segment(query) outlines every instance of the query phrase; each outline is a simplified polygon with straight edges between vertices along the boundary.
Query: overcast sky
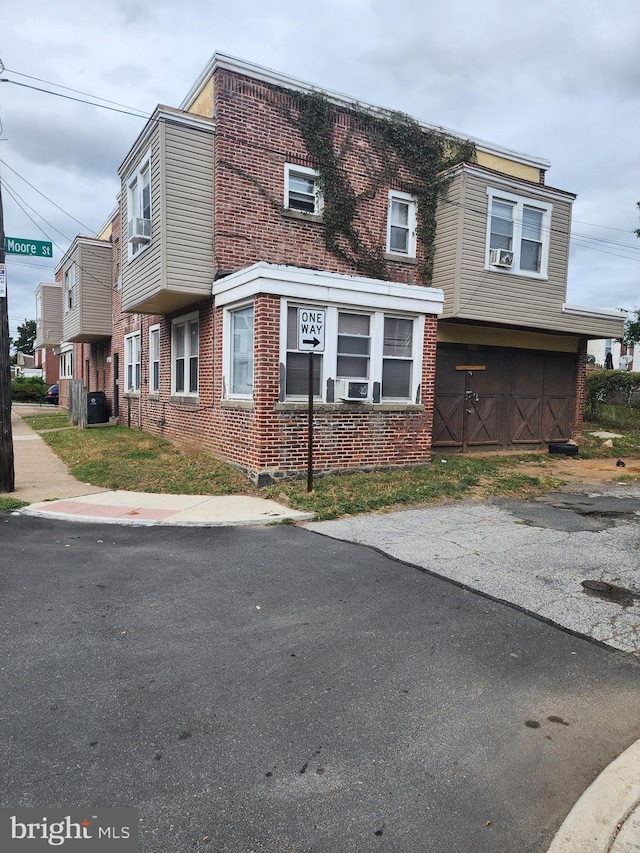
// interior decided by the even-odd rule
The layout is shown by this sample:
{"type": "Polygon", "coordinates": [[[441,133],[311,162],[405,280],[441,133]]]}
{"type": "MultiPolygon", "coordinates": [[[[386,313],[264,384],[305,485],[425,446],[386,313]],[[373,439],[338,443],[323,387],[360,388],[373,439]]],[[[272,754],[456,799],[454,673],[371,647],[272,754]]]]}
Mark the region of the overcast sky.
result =
{"type": "Polygon", "coordinates": [[[0,83],[0,152],[6,235],[54,241],[54,263],[7,256],[10,334],[22,320],[35,318],[35,289],[39,281],[49,281],[64,252],[77,233],[95,234],[114,210],[118,188],[117,168],[143,126],[144,120],[15,85],[21,83],[84,98],[50,84],[68,87],[149,113],[160,103],[178,107],[216,49],[358,99],[408,113],[427,122],[552,161],[547,184],[576,193],[567,302],[606,310],[640,305],[640,242],[633,232],[640,224],[636,203],[640,198],[640,2],[633,0],[393,0],[325,0],[321,3],[260,0],[231,3],[226,0],[23,0],[1,17],[0,54],[9,83],[0,83]]]}

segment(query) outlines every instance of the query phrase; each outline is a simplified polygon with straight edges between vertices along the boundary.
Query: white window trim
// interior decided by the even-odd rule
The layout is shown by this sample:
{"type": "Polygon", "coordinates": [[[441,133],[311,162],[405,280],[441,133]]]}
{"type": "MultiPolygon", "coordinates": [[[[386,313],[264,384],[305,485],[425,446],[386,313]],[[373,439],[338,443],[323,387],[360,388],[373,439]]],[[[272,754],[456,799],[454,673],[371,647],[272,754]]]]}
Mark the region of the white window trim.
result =
{"type": "MultiPolygon", "coordinates": [[[[223,377],[224,399],[235,400],[253,401],[253,393],[249,394],[245,394],[233,393],[231,389],[232,361],[231,353],[232,347],[232,339],[231,326],[232,314],[240,310],[253,306],[254,310],[254,372],[255,370],[255,301],[252,299],[236,303],[225,307],[223,315],[223,377]]],[[[286,327],[285,329],[285,347],[286,345],[286,327]]]]}
{"type": "Polygon", "coordinates": [[[417,201],[415,197],[410,194],[403,192],[394,190],[390,190],[388,196],[387,234],[386,245],[386,252],[399,258],[405,257],[412,258],[416,258],[417,242],[416,234],[417,230],[417,201]],[[392,223],[391,218],[392,204],[393,200],[408,203],[408,248],[406,253],[391,248],[391,231],[392,223]]]}
{"type": "Polygon", "coordinates": [[[488,198],[485,255],[485,269],[497,273],[544,280],[548,279],[548,266],[551,231],[551,216],[554,205],[536,198],[517,195],[487,186],[486,192],[488,198]],[[502,200],[512,203],[517,207],[514,211],[512,240],[513,264],[512,268],[502,268],[490,264],[490,245],[492,205],[494,201],[502,200]],[[542,211],[541,238],[542,245],[541,249],[540,272],[520,268],[521,240],[522,229],[523,210],[525,206],[542,211]]]}
{"type": "Polygon", "coordinates": [[[63,313],[67,314],[76,309],[78,304],[77,275],[76,263],[74,261],[66,270],[63,277],[63,313]],[[70,305],[70,297],[72,298],[70,305]]]}
{"type": "Polygon", "coordinates": [[[199,312],[196,311],[173,319],[171,325],[171,354],[170,358],[171,368],[171,395],[177,397],[188,397],[195,400],[199,397],[200,363],[200,345],[198,347],[198,391],[188,391],[189,374],[189,361],[192,356],[189,348],[190,344],[190,336],[185,335],[185,386],[184,390],[176,391],[175,348],[175,341],[174,336],[175,328],[180,325],[188,324],[194,320],[198,321],[198,340],[200,344],[200,319],[199,312]]]}
{"type": "Polygon", "coordinates": [[[149,376],[148,391],[150,395],[155,395],[159,394],[160,386],[160,324],[156,324],[149,327],[148,331],[149,339],[149,364],[148,368],[149,372],[149,376]],[[151,340],[152,334],[158,332],[158,351],[157,355],[158,369],[158,387],[156,388],[152,387],[154,371],[153,370],[154,361],[152,358],[152,353],[151,340]]]}
{"type": "Polygon", "coordinates": [[[59,379],[73,379],[73,344],[70,344],[60,348],[60,364],[59,379]]]}
{"type": "Polygon", "coordinates": [[[287,211],[304,216],[321,216],[324,208],[324,202],[322,194],[319,187],[319,174],[317,170],[307,167],[289,163],[285,163],[284,170],[284,207],[287,211]],[[289,206],[289,192],[290,176],[291,172],[297,173],[314,179],[315,183],[315,190],[314,209],[313,213],[299,210],[289,206]]]}
{"type": "MultiPolygon", "coordinates": [[[[409,398],[397,398],[381,397],[380,404],[393,403],[408,405],[415,403],[422,380],[422,343],[424,335],[425,319],[423,314],[414,314],[402,311],[367,309],[360,305],[308,303],[301,300],[289,300],[282,298],[281,303],[280,326],[280,362],[286,366],[287,360],[287,352],[295,352],[299,350],[287,350],[287,321],[289,308],[310,307],[325,310],[325,348],[322,362],[319,401],[326,402],[328,379],[337,380],[338,315],[342,313],[361,314],[370,316],[370,333],[371,345],[369,357],[369,403],[372,402],[374,383],[378,382],[382,393],[382,381],[384,341],[384,317],[394,317],[410,319],[414,322],[412,341],[412,372],[409,398]]],[[[308,395],[286,395],[287,402],[298,402],[308,399],[308,395]]],[[[342,402],[335,398],[336,403],[342,402]]],[[[362,381],[354,378],[353,381],[362,381]]]]}
{"type": "Polygon", "coordinates": [[[141,331],[138,330],[124,336],[124,394],[137,394],[140,392],[141,376],[141,361],[136,361],[134,358],[129,362],[128,355],[128,342],[131,341],[134,356],[135,356],[135,339],[138,339],[138,347],[141,355],[141,331]],[[132,368],[131,372],[132,380],[130,384],[128,380],[129,364],[132,368]],[[137,375],[135,368],[137,363],[139,369],[137,375]]]}
{"type": "Polygon", "coordinates": [[[153,227],[153,183],[151,153],[150,148],[139,162],[137,167],[132,173],[127,181],[127,216],[125,226],[126,230],[123,238],[127,243],[127,258],[129,262],[137,258],[150,246],[152,241],[145,243],[132,244],[128,239],[129,222],[135,217],[132,214],[132,206],[133,188],[140,180],[142,172],[147,165],[149,169],[150,191],[150,219],[153,227]]]}

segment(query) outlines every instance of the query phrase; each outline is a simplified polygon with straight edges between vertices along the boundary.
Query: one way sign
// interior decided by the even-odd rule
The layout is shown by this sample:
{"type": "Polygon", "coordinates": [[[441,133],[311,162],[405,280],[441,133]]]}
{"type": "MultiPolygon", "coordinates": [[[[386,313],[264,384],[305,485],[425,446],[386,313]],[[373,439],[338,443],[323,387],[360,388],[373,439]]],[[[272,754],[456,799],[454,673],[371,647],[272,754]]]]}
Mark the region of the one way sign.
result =
{"type": "Polygon", "coordinates": [[[320,309],[298,308],[298,350],[305,351],[324,352],[325,340],[325,309],[320,309]]]}

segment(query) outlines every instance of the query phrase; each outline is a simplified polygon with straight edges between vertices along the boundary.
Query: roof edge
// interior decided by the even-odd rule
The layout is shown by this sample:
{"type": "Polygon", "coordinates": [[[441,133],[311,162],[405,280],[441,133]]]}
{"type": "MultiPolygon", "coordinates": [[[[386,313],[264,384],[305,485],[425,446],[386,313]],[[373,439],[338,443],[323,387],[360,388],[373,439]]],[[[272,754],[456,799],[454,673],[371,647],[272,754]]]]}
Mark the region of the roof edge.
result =
{"type": "MultiPolygon", "coordinates": [[[[358,106],[370,112],[385,115],[393,114],[394,110],[368,103],[345,94],[326,89],[263,66],[220,52],[215,52],[180,105],[180,109],[187,111],[191,106],[207,81],[216,70],[228,70],[282,88],[305,92],[322,92],[335,104],[347,107],[358,106]]],[[[439,131],[448,135],[473,142],[478,150],[547,171],[551,164],[548,159],[520,152],[447,128],[416,119],[421,126],[428,130],[439,131]]]]}

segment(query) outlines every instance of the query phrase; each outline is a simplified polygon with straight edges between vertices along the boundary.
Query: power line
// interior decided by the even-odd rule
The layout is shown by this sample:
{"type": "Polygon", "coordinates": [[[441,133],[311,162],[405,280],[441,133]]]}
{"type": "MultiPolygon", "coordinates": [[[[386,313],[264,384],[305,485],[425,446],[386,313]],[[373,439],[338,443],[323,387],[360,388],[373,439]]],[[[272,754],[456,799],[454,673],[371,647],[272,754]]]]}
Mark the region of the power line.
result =
{"type": "Polygon", "coordinates": [[[0,74],[4,71],[32,80],[50,85],[68,91],[111,104],[133,111],[137,111],[136,108],[98,96],[57,83],[53,81],[49,81],[41,78],[30,75],[2,66],[0,69],[0,74]]]}
{"type": "Polygon", "coordinates": [[[74,97],[38,87],[32,86],[28,84],[6,78],[0,78],[0,83],[9,83],[21,87],[48,94],[65,99],[80,103],[86,104],[133,117],[149,120],[149,115],[140,112],[121,109],[116,108],[79,98],[74,97]]]}
{"type": "Polygon", "coordinates": [[[0,158],[0,163],[11,171],[42,197],[59,210],[86,230],[95,233],[94,230],[70,214],[39,190],[5,161],[0,158]]]}
{"type": "Polygon", "coordinates": [[[54,246],[64,253],[64,251],[36,221],[29,214],[15,196],[13,192],[3,179],[0,183],[9,193],[9,194],[17,205],[27,217],[46,238],[52,242],[54,246]]]}
{"type": "MultiPolygon", "coordinates": [[[[14,201],[22,211],[33,223],[44,236],[53,243],[53,244],[64,256],[66,252],[59,244],[55,242],[49,234],[31,217],[14,196],[10,188],[7,186],[6,181],[1,180],[0,185],[5,187],[8,190],[14,201]]],[[[76,261],[76,265],[84,275],[92,279],[100,286],[110,290],[112,289],[112,283],[106,284],[76,261]]],[[[65,237],[71,245],[74,241],[65,237]]],[[[53,228],[60,233],[58,229],[53,228]]],[[[50,223],[45,223],[49,225],[50,223]]]]}
{"type": "Polygon", "coordinates": [[[30,205],[26,201],[26,200],[19,195],[16,190],[9,185],[6,179],[0,178],[3,186],[7,189],[14,200],[18,199],[46,224],[66,240],[72,243],[72,239],[62,232],[55,226],[49,222],[30,205]]]}

